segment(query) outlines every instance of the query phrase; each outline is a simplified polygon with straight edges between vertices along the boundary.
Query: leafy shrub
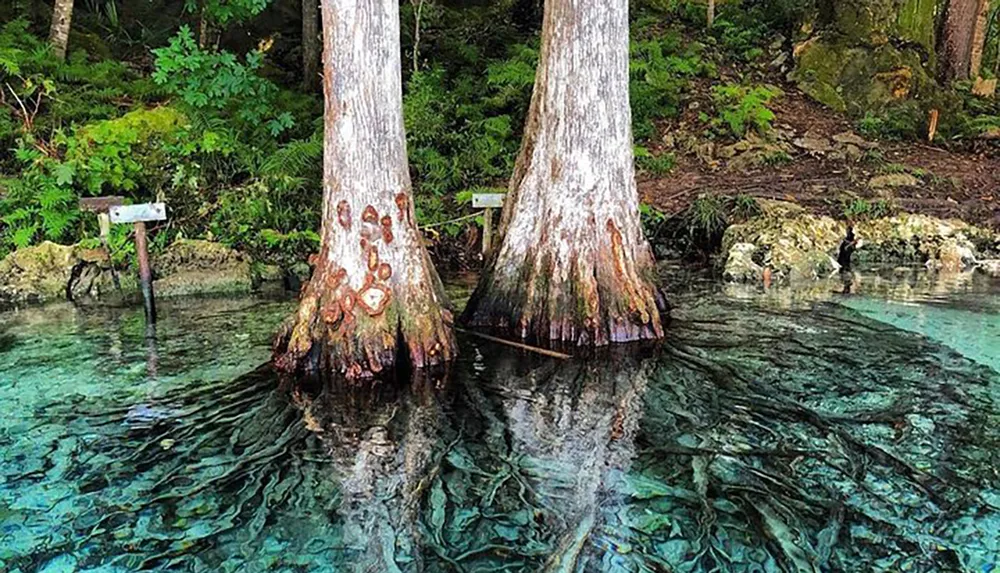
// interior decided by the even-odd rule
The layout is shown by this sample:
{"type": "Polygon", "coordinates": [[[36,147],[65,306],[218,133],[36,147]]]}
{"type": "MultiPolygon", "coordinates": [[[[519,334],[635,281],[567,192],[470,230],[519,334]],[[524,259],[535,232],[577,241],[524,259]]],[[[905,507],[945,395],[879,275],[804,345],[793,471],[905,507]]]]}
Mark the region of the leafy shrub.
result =
{"type": "Polygon", "coordinates": [[[278,86],[257,74],[263,63],[263,52],[259,50],[249,52],[243,64],[231,53],[224,51],[212,51],[199,48],[190,29],[184,25],[166,47],[153,50],[155,57],[155,70],[152,77],[157,84],[166,87],[171,93],[181,97],[185,104],[196,110],[210,110],[236,120],[240,129],[251,132],[264,127],[273,138],[295,125],[295,120],[291,113],[279,109],[277,104],[278,86]]]}
{"type": "Polygon", "coordinates": [[[712,126],[719,132],[739,138],[743,137],[752,128],[762,135],[771,130],[771,123],[775,118],[775,114],[767,105],[775,98],[781,95],[781,91],[776,87],[760,85],[746,86],[731,84],[714,86],[712,95],[718,117],[710,119],[712,126]]]}
{"type": "Polygon", "coordinates": [[[674,154],[670,153],[662,153],[656,156],[645,147],[641,146],[635,146],[634,151],[636,166],[641,170],[649,173],[653,175],[664,175],[670,172],[674,168],[676,161],[674,154]]]}
{"type": "Polygon", "coordinates": [[[890,201],[886,199],[879,199],[871,201],[861,198],[842,199],[842,212],[844,219],[852,221],[862,221],[882,218],[891,216],[898,212],[898,207],[890,201]]]}
{"type": "Polygon", "coordinates": [[[184,5],[185,11],[192,13],[202,12],[212,21],[218,24],[225,25],[235,21],[245,21],[259,14],[267,7],[269,0],[200,0],[185,0],[184,5]]]}
{"type": "Polygon", "coordinates": [[[924,117],[925,115],[918,102],[898,102],[877,113],[869,111],[858,122],[858,131],[866,137],[876,139],[902,140],[919,138],[921,134],[921,129],[925,122],[924,117]]]}
{"type": "Polygon", "coordinates": [[[702,57],[702,47],[695,43],[684,45],[679,35],[672,32],[660,37],[636,40],[631,43],[630,90],[634,138],[641,143],[657,132],[653,120],[677,116],[680,112],[682,96],[691,79],[698,76],[712,76],[716,74],[715,66],[702,57]]]}

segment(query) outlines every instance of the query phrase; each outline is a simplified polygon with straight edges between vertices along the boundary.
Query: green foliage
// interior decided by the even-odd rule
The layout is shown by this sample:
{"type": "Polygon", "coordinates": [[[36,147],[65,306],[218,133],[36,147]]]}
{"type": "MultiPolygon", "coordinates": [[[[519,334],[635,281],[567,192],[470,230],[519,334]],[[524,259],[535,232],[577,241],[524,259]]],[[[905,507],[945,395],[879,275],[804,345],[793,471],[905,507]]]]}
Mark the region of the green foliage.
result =
{"type": "Polygon", "coordinates": [[[844,219],[855,222],[882,218],[892,216],[898,212],[898,208],[892,201],[885,199],[877,199],[873,201],[855,197],[853,198],[842,199],[841,203],[842,209],[842,214],[844,219]]]}
{"type": "Polygon", "coordinates": [[[645,238],[652,243],[655,244],[661,240],[667,232],[668,228],[669,218],[664,212],[650,205],[644,203],[640,205],[640,216],[645,238]]]}
{"type": "Polygon", "coordinates": [[[685,44],[677,33],[673,32],[644,39],[642,31],[633,34],[640,38],[631,42],[630,89],[634,138],[641,143],[656,133],[654,120],[673,117],[679,114],[681,107],[681,99],[691,79],[700,76],[712,77],[717,73],[714,65],[702,57],[702,45],[695,43],[685,44]]]}
{"type": "Polygon", "coordinates": [[[738,59],[747,62],[755,61],[762,56],[764,52],[761,46],[765,43],[765,39],[772,33],[764,20],[748,18],[748,13],[741,11],[731,11],[716,20],[712,29],[713,36],[717,39],[721,47],[738,59]]]}
{"type": "Polygon", "coordinates": [[[277,100],[280,91],[276,85],[258,74],[264,59],[263,51],[251,51],[242,63],[230,52],[204,50],[199,48],[190,29],[185,26],[170,41],[168,46],[153,50],[156,59],[153,80],[171,93],[181,97],[185,104],[196,110],[209,111],[236,121],[240,130],[265,129],[271,137],[276,137],[296,124],[292,113],[278,109],[277,100]]]}
{"type": "Polygon", "coordinates": [[[876,139],[902,140],[919,138],[924,122],[924,113],[917,102],[899,102],[878,113],[868,112],[858,121],[858,131],[866,137],[876,139]]]}
{"type": "Polygon", "coordinates": [[[227,244],[267,259],[289,263],[301,257],[302,253],[314,252],[319,248],[320,237],[314,230],[319,228],[319,201],[304,201],[300,189],[279,185],[272,187],[260,180],[242,187],[220,191],[207,229],[212,235],[223,239],[227,244]]]}
{"type": "Polygon", "coordinates": [[[636,166],[641,170],[650,174],[658,176],[667,175],[674,167],[676,162],[676,158],[673,153],[661,153],[655,156],[648,148],[641,146],[634,146],[634,153],[636,166]]]}
{"type": "Polygon", "coordinates": [[[712,95],[718,116],[710,120],[712,127],[723,134],[741,138],[751,129],[755,130],[760,134],[766,134],[771,128],[771,123],[776,117],[768,105],[773,99],[781,95],[781,90],[773,86],[757,85],[746,86],[731,84],[713,86],[712,95]]]}
{"type": "Polygon", "coordinates": [[[727,218],[730,223],[735,223],[744,222],[750,219],[761,215],[763,211],[757,199],[751,195],[743,194],[738,194],[727,199],[727,209],[728,213],[727,218]]]}
{"type": "Polygon", "coordinates": [[[164,147],[179,141],[185,125],[184,117],[171,107],[132,111],[117,119],[101,121],[79,127],[68,132],[58,131],[47,145],[41,145],[30,132],[23,135],[15,156],[25,165],[20,178],[11,186],[10,191],[0,202],[0,213],[5,226],[3,241],[17,247],[26,246],[39,236],[56,241],[63,239],[80,216],[77,207],[78,197],[120,193],[137,199],[149,196],[166,183],[166,169],[171,160],[164,147]]]}
{"type": "Polygon", "coordinates": [[[246,21],[259,14],[267,7],[269,0],[200,0],[185,0],[184,5],[185,11],[192,13],[201,13],[208,17],[212,22],[222,25],[226,25],[235,22],[246,21]]]}
{"type": "Polygon", "coordinates": [[[696,198],[688,208],[665,225],[667,235],[689,255],[696,254],[706,255],[719,251],[725,231],[730,225],[740,223],[761,214],[762,210],[756,198],[745,194],[726,196],[711,194],[703,194],[696,198]]]}
{"type": "Polygon", "coordinates": [[[716,195],[701,195],[692,203],[685,216],[688,222],[689,231],[693,234],[712,234],[723,231],[727,225],[726,212],[726,203],[723,197],[716,195]]]}
{"type": "MultiPolygon", "coordinates": [[[[34,138],[32,143],[44,146],[55,131],[69,124],[108,119],[127,111],[130,102],[156,99],[159,93],[152,82],[139,77],[122,63],[113,61],[91,62],[85,52],[75,49],[65,63],[53,58],[46,42],[32,34],[27,19],[16,19],[0,27],[0,88],[4,92],[0,102],[0,149],[9,150],[17,146],[17,139],[26,136],[34,138]]],[[[14,154],[4,153],[0,155],[0,172],[9,172],[17,167],[17,159],[14,154]]]]}

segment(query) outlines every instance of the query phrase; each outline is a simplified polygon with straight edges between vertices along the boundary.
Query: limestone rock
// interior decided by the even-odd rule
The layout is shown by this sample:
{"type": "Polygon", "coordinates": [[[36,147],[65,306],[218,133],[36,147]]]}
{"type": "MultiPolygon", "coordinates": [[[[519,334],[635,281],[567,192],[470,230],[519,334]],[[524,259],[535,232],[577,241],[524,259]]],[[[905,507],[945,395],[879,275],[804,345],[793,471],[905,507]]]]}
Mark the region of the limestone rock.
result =
{"type": "Polygon", "coordinates": [[[0,298],[12,303],[25,302],[38,302],[65,298],[67,286],[78,260],[74,252],[74,247],[61,245],[46,241],[36,246],[19,249],[5,257],[0,263],[0,298]]]}
{"type": "MultiPolygon", "coordinates": [[[[744,223],[728,227],[724,237],[722,266],[726,280],[739,282],[758,277],[763,267],[771,267],[775,279],[808,280],[829,276],[840,268],[835,259],[839,245],[846,232],[846,225],[829,217],[813,215],[794,204],[772,201],[760,201],[763,214],[744,223]]],[[[855,232],[860,242],[854,258],[858,264],[875,263],[919,263],[944,272],[962,271],[977,265],[987,273],[1000,265],[976,261],[995,250],[998,238],[995,233],[957,220],[945,220],[924,215],[904,214],[856,224],[855,232]]]]}
{"type": "Polygon", "coordinates": [[[77,246],[67,246],[46,241],[38,245],[17,250],[0,261],[0,303],[12,304],[35,303],[66,299],[99,298],[114,290],[110,261],[103,249],[90,249],[77,246]]]}
{"type": "Polygon", "coordinates": [[[793,142],[795,146],[810,153],[821,154],[831,151],[833,148],[829,140],[825,137],[808,131],[803,137],[797,139],[793,142]]]}
{"type": "Polygon", "coordinates": [[[757,250],[757,246],[751,243],[737,243],[730,248],[725,264],[724,273],[725,280],[733,282],[756,282],[762,279],[763,267],[754,261],[753,257],[757,250]]]}
{"type": "Polygon", "coordinates": [[[977,269],[993,277],[1000,278],[1000,259],[985,259],[977,261],[977,269]]]}
{"type": "Polygon", "coordinates": [[[927,263],[928,267],[951,273],[963,271],[974,266],[976,262],[975,250],[972,244],[963,236],[946,238],[939,248],[936,257],[931,259],[927,263]]]}
{"type": "Polygon", "coordinates": [[[883,189],[899,187],[915,187],[920,185],[920,180],[911,174],[905,173],[892,173],[873,177],[869,182],[869,186],[874,189],[883,189]]]}
{"type": "Polygon", "coordinates": [[[861,149],[872,149],[877,147],[877,144],[870,142],[853,132],[848,131],[832,136],[833,140],[841,145],[850,146],[852,145],[861,149]]]}
{"type": "Polygon", "coordinates": [[[175,242],[153,261],[153,269],[158,279],[154,281],[154,291],[157,297],[181,296],[195,294],[244,293],[251,292],[253,284],[250,259],[245,255],[222,244],[201,240],[182,239],[175,242]]]}

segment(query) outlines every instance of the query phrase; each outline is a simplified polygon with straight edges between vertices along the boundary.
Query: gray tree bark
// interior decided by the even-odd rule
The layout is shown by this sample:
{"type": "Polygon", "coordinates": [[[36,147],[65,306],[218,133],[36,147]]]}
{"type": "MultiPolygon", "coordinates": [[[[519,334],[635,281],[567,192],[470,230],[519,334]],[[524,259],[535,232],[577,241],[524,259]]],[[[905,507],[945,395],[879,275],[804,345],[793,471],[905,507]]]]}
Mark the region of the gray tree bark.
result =
{"type": "Polygon", "coordinates": [[[66,55],[73,11],[74,0],[55,0],[52,17],[49,40],[54,54],[60,61],[64,61],[66,55]]]}
{"type": "Polygon", "coordinates": [[[321,58],[321,53],[318,0],[302,0],[302,30],[303,56],[303,87],[311,92],[319,83],[319,66],[321,58]]]}
{"type": "Polygon", "coordinates": [[[984,46],[989,4],[988,0],[951,0],[948,4],[941,36],[939,50],[941,65],[941,78],[946,82],[969,79],[978,75],[984,46]]]}
{"type": "Polygon", "coordinates": [[[286,373],[339,374],[351,379],[373,377],[392,368],[399,350],[416,369],[449,361],[456,351],[447,299],[424,246],[415,220],[403,124],[399,3],[393,0],[323,0],[325,123],[324,152],[324,200],[321,248],[311,280],[304,287],[298,313],[289,319],[276,341],[275,366],[286,373]]]}
{"type": "Polygon", "coordinates": [[[661,337],[660,296],[653,282],[654,260],[640,224],[638,194],[634,176],[629,88],[629,33],[627,0],[547,0],[544,13],[541,55],[522,147],[510,186],[500,226],[501,241],[494,250],[463,318],[470,324],[522,339],[583,345],[596,345],[661,337]]]}

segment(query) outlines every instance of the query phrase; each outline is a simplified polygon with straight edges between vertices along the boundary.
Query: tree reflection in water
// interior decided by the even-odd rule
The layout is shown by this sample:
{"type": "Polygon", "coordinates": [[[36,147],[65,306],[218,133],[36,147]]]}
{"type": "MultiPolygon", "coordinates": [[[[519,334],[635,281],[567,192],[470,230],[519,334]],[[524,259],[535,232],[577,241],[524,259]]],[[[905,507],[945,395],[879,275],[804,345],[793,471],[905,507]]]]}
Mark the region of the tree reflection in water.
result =
{"type": "Polygon", "coordinates": [[[259,571],[989,571],[1000,553],[1000,413],[1000,374],[919,335],[898,330],[834,305],[817,304],[806,312],[701,298],[684,302],[664,344],[581,360],[553,360],[467,339],[450,377],[376,386],[281,390],[268,367],[233,380],[168,389],[137,405],[135,393],[58,402],[34,413],[37,422],[3,450],[0,501],[5,566],[29,571],[70,554],[81,568],[259,571]]]}
{"type": "Polygon", "coordinates": [[[418,379],[403,387],[327,387],[316,396],[298,393],[306,424],[319,435],[339,481],[341,499],[336,514],[347,550],[345,562],[360,571],[519,569],[574,570],[592,536],[606,538],[602,543],[614,545],[613,537],[598,532],[622,505],[621,484],[632,460],[648,370],[642,361],[626,354],[589,361],[563,361],[494,351],[492,360],[478,359],[449,383],[418,379]]]}

